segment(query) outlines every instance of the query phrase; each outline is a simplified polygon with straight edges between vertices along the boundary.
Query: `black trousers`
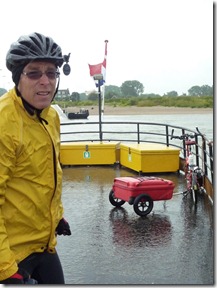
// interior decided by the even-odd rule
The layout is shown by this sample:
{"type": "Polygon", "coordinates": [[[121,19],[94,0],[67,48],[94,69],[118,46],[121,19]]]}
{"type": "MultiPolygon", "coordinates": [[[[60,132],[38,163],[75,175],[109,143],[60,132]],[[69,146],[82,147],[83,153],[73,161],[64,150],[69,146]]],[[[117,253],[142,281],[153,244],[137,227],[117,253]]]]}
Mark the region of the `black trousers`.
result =
{"type": "Polygon", "coordinates": [[[19,263],[19,267],[24,269],[30,274],[33,279],[37,280],[38,284],[65,284],[64,276],[62,266],[60,262],[59,257],[57,253],[49,253],[45,251],[41,253],[34,253],[30,255],[22,261],[19,263]]]}

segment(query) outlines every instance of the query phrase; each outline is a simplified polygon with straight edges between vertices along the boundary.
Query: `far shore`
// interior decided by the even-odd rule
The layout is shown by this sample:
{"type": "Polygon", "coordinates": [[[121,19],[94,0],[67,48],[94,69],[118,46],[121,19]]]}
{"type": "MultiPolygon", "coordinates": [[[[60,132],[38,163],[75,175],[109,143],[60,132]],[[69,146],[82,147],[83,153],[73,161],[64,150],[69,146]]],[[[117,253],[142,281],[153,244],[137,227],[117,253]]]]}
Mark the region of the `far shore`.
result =
{"type": "MultiPolygon", "coordinates": [[[[104,115],[152,115],[165,114],[163,115],[170,114],[213,114],[213,109],[211,108],[189,108],[169,107],[158,106],[148,107],[143,107],[129,106],[125,107],[115,106],[117,107],[105,105],[104,110],[104,115]]],[[[97,106],[85,106],[83,107],[69,107],[65,109],[68,112],[77,112],[82,108],[89,110],[89,115],[99,115],[99,107],[97,106]]]]}

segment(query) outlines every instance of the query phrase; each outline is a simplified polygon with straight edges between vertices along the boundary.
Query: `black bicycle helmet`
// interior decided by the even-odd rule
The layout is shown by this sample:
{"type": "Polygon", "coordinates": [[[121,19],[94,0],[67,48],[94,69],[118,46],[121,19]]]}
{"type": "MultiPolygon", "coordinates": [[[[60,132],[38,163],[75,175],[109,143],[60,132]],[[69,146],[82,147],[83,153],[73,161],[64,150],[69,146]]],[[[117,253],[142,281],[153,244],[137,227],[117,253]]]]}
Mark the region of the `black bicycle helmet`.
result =
{"type": "Polygon", "coordinates": [[[57,67],[61,67],[64,61],[64,60],[60,46],[54,42],[52,38],[43,35],[35,32],[29,35],[25,35],[20,37],[16,42],[12,43],[6,57],[6,65],[8,69],[12,72],[16,67],[22,65],[27,64],[31,61],[38,60],[48,60],[54,63],[57,67]]]}
{"type": "MultiPolygon", "coordinates": [[[[43,35],[35,32],[29,35],[25,35],[20,37],[16,42],[12,43],[8,52],[6,56],[6,65],[8,69],[12,72],[12,78],[15,84],[18,85],[21,74],[24,68],[29,62],[37,60],[41,60],[48,61],[54,63],[57,67],[61,67],[65,60],[63,54],[62,56],[62,51],[59,45],[54,42],[52,38],[43,35]]],[[[68,75],[71,72],[69,71],[68,75]]]]}

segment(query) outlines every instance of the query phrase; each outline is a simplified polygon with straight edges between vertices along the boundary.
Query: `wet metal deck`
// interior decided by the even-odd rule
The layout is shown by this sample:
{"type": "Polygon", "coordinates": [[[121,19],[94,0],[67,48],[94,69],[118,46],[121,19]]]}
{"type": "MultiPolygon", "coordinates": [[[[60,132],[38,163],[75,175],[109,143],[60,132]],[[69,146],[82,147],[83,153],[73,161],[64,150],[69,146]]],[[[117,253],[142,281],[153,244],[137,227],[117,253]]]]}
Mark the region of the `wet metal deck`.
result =
{"type": "MultiPolygon", "coordinates": [[[[134,211],[132,206],[126,203],[119,209],[111,205],[108,197],[115,177],[130,176],[138,176],[134,172],[124,169],[119,169],[112,167],[95,167],[78,167],[64,168],[63,201],[65,208],[65,217],[70,222],[72,233],[70,237],[58,236],[58,250],[64,269],[66,284],[88,285],[121,285],[136,284],[148,285],[152,284],[195,285],[208,285],[214,283],[213,208],[206,196],[200,198],[196,207],[192,203],[190,198],[183,199],[181,194],[173,196],[172,200],[154,202],[154,207],[151,213],[145,218],[139,217],[134,211]]],[[[156,176],[174,181],[176,187],[174,192],[178,193],[185,190],[184,176],[171,173],[156,176]]]]}

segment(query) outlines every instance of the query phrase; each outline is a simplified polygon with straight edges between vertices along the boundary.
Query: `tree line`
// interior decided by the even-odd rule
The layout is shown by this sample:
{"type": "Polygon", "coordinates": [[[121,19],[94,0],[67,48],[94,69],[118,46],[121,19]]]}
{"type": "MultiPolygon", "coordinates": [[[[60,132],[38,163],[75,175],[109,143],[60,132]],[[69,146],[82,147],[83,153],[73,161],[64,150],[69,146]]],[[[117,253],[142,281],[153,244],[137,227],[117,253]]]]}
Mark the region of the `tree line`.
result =
{"type": "MultiPolygon", "coordinates": [[[[168,92],[163,95],[152,93],[146,94],[148,93],[144,93],[144,88],[143,84],[136,80],[129,80],[124,82],[123,82],[121,86],[120,87],[113,85],[105,85],[105,91],[104,95],[106,100],[114,99],[135,97],[152,98],[156,98],[164,96],[170,97],[187,96],[193,96],[197,97],[206,96],[212,96],[213,98],[213,86],[205,85],[200,86],[196,85],[189,88],[188,93],[189,94],[186,94],[178,95],[177,91],[173,90],[168,92]]],[[[68,98],[67,100],[76,101],[93,100],[93,101],[98,99],[98,95],[97,91],[92,91],[87,95],[84,93],[73,92],[68,98]]]]}
{"type": "MultiPolygon", "coordinates": [[[[178,95],[177,91],[173,90],[174,91],[170,91],[163,95],[161,95],[153,93],[145,94],[144,92],[144,88],[143,84],[136,80],[128,80],[124,82],[123,82],[121,86],[120,87],[113,85],[105,85],[105,99],[119,98],[142,97],[154,98],[164,96],[172,97],[185,96],[213,96],[213,86],[205,85],[200,86],[196,85],[191,87],[188,91],[188,95],[184,94],[182,95],[178,95]]],[[[73,92],[69,95],[68,95],[66,100],[76,101],[85,100],[94,100],[98,99],[98,95],[97,91],[93,91],[86,95],[86,93],[73,92]]],[[[4,94],[7,90],[3,88],[0,88],[0,96],[4,94]]],[[[57,97],[58,99],[58,94],[57,97]]]]}
{"type": "MultiPolygon", "coordinates": [[[[149,107],[154,106],[177,107],[206,108],[213,108],[213,88],[208,85],[197,86],[193,86],[188,90],[188,94],[178,95],[177,91],[170,91],[163,95],[156,94],[152,93],[146,94],[144,92],[144,88],[143,84],[138,81],[125,81],[120,87],[112,85],[105,86],[105,104],[113,106],[128,106],[149,107]]],[[[78,92],[74,92],[69,96],[63,99],[61,98],[55,97],[55,103],[56,103],[63,107],[76,106],[85,106],[98,105],[98,101],[99,97],[97,91],[92,91],[87,96],[85,92],[80,94],[78,92]]]]}

